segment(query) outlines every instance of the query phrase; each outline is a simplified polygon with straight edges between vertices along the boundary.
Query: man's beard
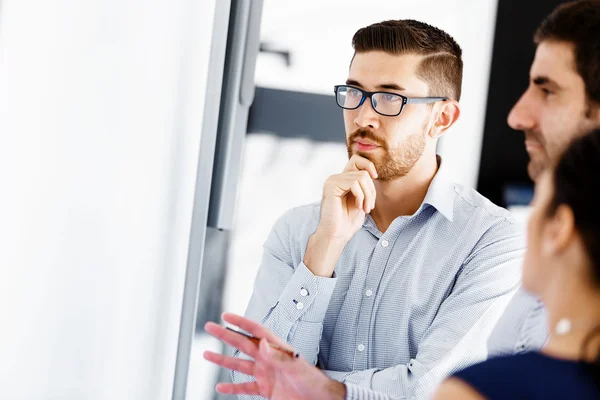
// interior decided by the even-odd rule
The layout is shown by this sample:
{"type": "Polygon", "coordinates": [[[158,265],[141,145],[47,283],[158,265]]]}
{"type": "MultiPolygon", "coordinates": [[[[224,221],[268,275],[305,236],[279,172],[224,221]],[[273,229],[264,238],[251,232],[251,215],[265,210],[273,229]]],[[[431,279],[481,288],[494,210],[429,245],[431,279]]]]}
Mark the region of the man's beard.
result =
{"type": "Polygon", "coordinates": [[[350,158],[354,153],[370,160],[374,164],[380,181],[389,181],[406,176],[412,169],[423,154],[426,144],[424,131],[426,127],[426,121],[421,132],[408,136],[402,144],[398,148],[390,149],[385,142],[374,135],[371,131],[364,129],[359,129],[350,135],[347,142],[348,157],[350,158]],[[383,155],[378,154],[374,154],[377,150],[373,152],[368,152],[354,151],[353,147],[354,141],[359,138],[367,139],[378,145],[383,155]]]}
{"type": "Polygon", "coordinates": [[[577,125],[566,130],[560,140],[546,140],[545,136],[540,132],[535,130],[530,130],[524,131],[525,139],[533,140],[541,144],[544,150],[542,154],[538,154],[535,159],[529,154],[530,160],[527,167],[529,177],[535,182],[543,172],[551,167],[558,159],[574,139],[583,135],[592,130],[600,127],[597,123],[587,118],[583,118],[578,121],[577,125]]]}
{"type": "Polygon", "coordinates": [[[533,140],[537,142],[541,145],[544,150],[544,154],[534,158],[529,153],[529,162],[527,168],[530,179],[535,182],[537,178],[541,175],[541,173],[549,167],[549,158],[544,137],[539,132],[531,131],[525,131],[525,140],[533,140]]]}
{"type": "Polygon", "coordinates": [[[534,160],[530,158],[527,168],[530,179],[535,182],[536,180],[541,174],[544,171],[548,168],[548,163],[544,160],[545,161],[539,160],[534,160]]]}

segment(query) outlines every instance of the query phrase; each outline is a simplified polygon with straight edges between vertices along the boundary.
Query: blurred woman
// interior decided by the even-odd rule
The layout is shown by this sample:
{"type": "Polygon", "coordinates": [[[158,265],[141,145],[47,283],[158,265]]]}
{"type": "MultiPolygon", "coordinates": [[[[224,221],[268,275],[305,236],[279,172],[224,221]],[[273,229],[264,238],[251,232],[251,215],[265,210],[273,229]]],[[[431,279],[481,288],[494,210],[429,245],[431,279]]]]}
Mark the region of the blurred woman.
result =
{"type": "Polygon", "coordinates": [[[471,393],[472,398],[506,399],[511,398],[551,398],[600,399],[600,199],[600,131],[594,131],[572,143],[553,170],[546,173],[537,183],[527,234],[528,243],[523,268],[523,288],[541,297],[548,311],[550,336],[542,352],[492,359],[459,372],[442,384],[436,398],[457,398],[463,393],[471,393]]]}
{"type": "MultiPolygon", "coordinates": [[[[434,399],[461,399],[470,400],[491,399],[544,398],[600,399],[600,129],[574,141],[562,156],[557,164],[537,181],[527,235],[528,243],[523,270],[523,284],[526,289],[540,297],[547,307],[551,331],[550,338],[541,352],[491,359],[458,372],[442,383],[434,399]]],[[[258,324],[238,316],[224,315],[225,320],[263,339],[258,347],[249,339],[210,322],[206,327],[208,332],[248,354],[256,360],[242,360],[207,352],[204,357],[216,364],[254,376],[256,381],[240,385],[220,384],[216,389],[225,393],[260,395],[272,399],[390,399],[388,395],[365,390],[355,397],[345,385],[329,379],[320,371],[300,358],[289,357],[284,352],[272,349],[272,345],[287,346],[258,324]]]]}

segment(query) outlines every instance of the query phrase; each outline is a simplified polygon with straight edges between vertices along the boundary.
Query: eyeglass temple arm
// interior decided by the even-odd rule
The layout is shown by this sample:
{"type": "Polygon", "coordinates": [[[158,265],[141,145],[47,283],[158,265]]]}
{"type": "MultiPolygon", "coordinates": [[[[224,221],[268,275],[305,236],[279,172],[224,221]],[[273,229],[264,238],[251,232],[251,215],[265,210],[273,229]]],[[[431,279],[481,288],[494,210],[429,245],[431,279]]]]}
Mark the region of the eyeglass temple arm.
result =
{"type": "Polygon", "coordinates": [[[434,102],[439,101],[444,101],[448,100],[448,98],[442,97],[419,97],[417,98],[407,98],[407,100],[406,104],[425,104],[434,102]]]}

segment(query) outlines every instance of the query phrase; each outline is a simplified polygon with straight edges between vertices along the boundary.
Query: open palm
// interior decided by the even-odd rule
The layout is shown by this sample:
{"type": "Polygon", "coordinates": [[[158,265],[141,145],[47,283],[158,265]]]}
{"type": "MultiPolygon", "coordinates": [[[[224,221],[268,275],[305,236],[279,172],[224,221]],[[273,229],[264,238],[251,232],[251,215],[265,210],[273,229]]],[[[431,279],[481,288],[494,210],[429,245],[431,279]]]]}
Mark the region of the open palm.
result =
{"type": "Polygon", "coordinates": [[[283,352],[269,346],[273,344],[286,349],[290,348],[262,326],[242,317],[231,314],[224,314],[223,318],[228,322],[238,326],[255,336],[263,338],[258,346],[246,337],[230,331],[219,325],[210,322],[205,325],[206,331],[220,340],[236,348],[255,359],[251,360],[226,356],[208,351],[204,353],[204,357],[209,361],[226,368],[254,377],[255,381],[235,384],[231,383],[222,383],[217,385],[217,389],[220,393],[255,395],[274,400],[295,400],[320,398],[328,391],[328,387],[340,383],[331,381],[325,374],[302,358],[293,358],[283,352]]]}

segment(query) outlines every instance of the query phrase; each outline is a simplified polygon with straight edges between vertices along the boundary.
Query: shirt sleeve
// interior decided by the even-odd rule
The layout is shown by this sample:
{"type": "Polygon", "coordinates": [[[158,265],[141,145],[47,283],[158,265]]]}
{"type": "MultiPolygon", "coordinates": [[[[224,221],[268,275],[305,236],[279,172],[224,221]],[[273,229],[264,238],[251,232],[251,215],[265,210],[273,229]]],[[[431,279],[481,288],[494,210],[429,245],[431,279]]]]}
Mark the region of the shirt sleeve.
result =
{"type": "MultiPolygon", "coordinates": [[[[337,279],[335,275],[331,278],[316,277],[301,260],[309,238],[300,241],[291,234],[293,225],[295,233],[302,230],[302,223],[292,210],[278,220],[265,243],[262,261],[255,282],[253,293],[245,314],[250,319],[259,322],[293,347],[297,352],[314,365],[317,360],[324,319],[337,279]],[[297,250],[303,245],[302,251],[297,250]]],[[[234,372],[231,379],[237,383],[249,381],[250,377],[234,372]]],[[[246,357],[238,351],[234,350],[234,357],[246,357]]]]}
{"type": "Polygon", "coordinates": [[[490,356],[512,355],[532,351],[538,351],[542,348],[548,337],[547,320],[547,315],[542,301],[521,288],[516,293],[511,300],[504,313],[498,322],[491,335],[488,342],[488,352],[490,356]]]}
{"type": "Polygon", "coordinates": [[[351,400],[380,398],[368,391],[362,391],[357,388],[369,389],[386,394],[395,399],[416,399],[429,398],[443,380],[457,370],[487,359],[487,341],[494,326],[520,284],[522,259],[525,246],[523,236],[513,223],[503,220],[488,230],[482,237],[462,266],[451,293],[441,305],[433,322],[420,341],[416,356],[409,363],[384,369],[373,369],[343,373],[335,371],[324,371],[328,376],[343,382],[349,387],[347,399],[351,400]]]}
{"type": "Polygon", "coordinates": [[[346,395],[345,400],[394,400],[394,398],[384,393],[378,392],[367,388],[352,384],[345,383],[346,389],[346,395]]]}

